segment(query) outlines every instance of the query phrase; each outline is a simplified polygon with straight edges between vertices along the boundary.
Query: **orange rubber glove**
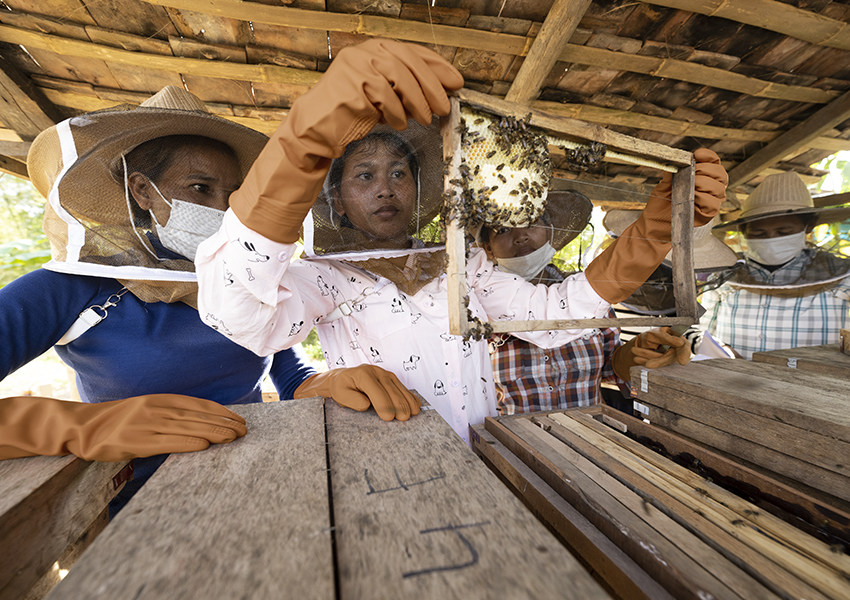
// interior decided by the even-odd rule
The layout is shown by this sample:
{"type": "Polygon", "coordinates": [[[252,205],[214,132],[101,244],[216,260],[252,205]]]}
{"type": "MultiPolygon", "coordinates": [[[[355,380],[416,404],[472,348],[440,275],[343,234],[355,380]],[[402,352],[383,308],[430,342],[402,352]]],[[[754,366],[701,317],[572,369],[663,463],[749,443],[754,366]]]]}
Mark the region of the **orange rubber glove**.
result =
{"type": "Polygon", "coordinates": [[[188,452],[206,449],[210,444],[229,442],[247,433],[245,419],[215,402],[187,396],[168,394],[155,394],[101,403],[84,403],[37,397],[15,397],[0,399],[0,460],[40,455],[53,456],[73,454],[85,460],[112,462],[167,453],[188,452]]]}
{"type": "Polygon", "coordinates": [[[279,126],[250,170],[240,188],[230,196],[230,206],[243,224],[273,241],[291,243],[298,239],[300,226],[319,194],[332,159],[342,155],[347,144],[363,137],[378,123],[386,123],[398,130],[405,130],[410,116],[424,125],[431,124],[433,114],[447,115],[451,108],[446,91],[463,87],[463,78],[455,68],[436,53],[422,46],[383,39],[373,39],[364,43],[341,50],[316,85],[294,103],[285,121],[279,126]]]}
{"type": "MultiPolygon", "coordinates": [[[[635,222],[631,225],[586,268],[585,274],[593,289],[603,298],[613,304],[624,300],[640,287],[661,263],[671,248],[672,174],[666,173],[653,190],[642,213],[635,222]]],[[[699,149],[693,153],[696,163],[694,221],[695,227],[707,224],[717,213],[726,196],[727,174],[715,152],[707,149],[699,149]]]]}
{"type": "Polygon", "coordinates": [[[690,361],[691,353],[689,345],[685,339],[677,334],[669,327],[650,329],[633,338],[626,343],[616,348],[612,355],[611,361],[614,372],[622,381],[630,381],[630,369],[634,366],[644,366],[651,369],[669,365],[676,361],[683,366],[690,361]],[[663,353],[658,349],[663,346],[669,347],[663,353]]]}
{"type": "Polygon", "coordinates": [[[385,421],[397,420],[404,421],[420,412],[421,402],[398,379],[393,373],[376,366],[366,364],[348,368],[339,368],[314,375],[303,382],[295,391],[295,398],[303,398],[319,396],[331,398],[342,406],[362,412],[373,406],[379,417],[385,421]]]}

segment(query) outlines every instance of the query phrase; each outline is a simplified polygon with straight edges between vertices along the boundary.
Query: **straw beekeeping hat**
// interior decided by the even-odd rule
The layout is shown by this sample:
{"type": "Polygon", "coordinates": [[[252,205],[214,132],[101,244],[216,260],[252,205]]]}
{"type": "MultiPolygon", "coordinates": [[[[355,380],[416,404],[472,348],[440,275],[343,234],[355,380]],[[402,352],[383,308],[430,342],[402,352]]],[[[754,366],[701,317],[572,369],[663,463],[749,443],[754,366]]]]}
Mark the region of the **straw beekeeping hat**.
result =
{"type": "Polygon", "coordinates": [[[192,297],[196,290],[193,262],[182,258],[162,258],[151,244],[150,227],[136,224],[125,193],[122,158],[141,144],[162,137],[180,135],[202,136],[223,143],[234,152],[244,176],[266,143],[266,135],[209,113],[202,101],[188,91],[169,85],[138,106],[125,104],[73,117],[42,132],[33,142],[28,157],[28,169],[34,185],[48,201],[45,211],[44,229],[51,243],[52,259],[45,268],[63,272],[117,278],[143,300],[171,302],[192,297]]]}
{"type": "Polygon", "coordinates": [[[850,205],[836,208],[815,208],[810,194],[804,182],[796,172],[789,171],[767,176],[744,201],[740,217],[736,220],[717,225],[715,229],[727,231],[740,231],[740,225],[760,219],[784,215],[815,215],[815,224],[842,222],[850,217],[850,205]]]}
{"type": "MultiPolygon", "coordinates": [[[[717,220],[717,216],[706,225],[693,228],[693,258],[695,271],[713,271],[733,267],[737,261],[737,257],[733,250],[712,235],[711,231],[717,220]]],[[[612,210],[605,213],[603,220],[603,226],[616,237],[620,236],[627,227],[636,221],[641,211],[629,210],[612,210]]],[[[671,265],[672,251],[664,258],[664,264],[671,265]]]]}
{"type": "MultiPolygon", "coordinates": [[[[549,190],[545,202],[545,212],[552,226],[553,232],[551,244],[555,250],[559,251],[579,235],[587,226],[591,219],[593,207],[592,202],[585,196],[578,192],[570,190],[559,191],[549,190]]],[[[479,244],[490,242],[483,238],[485,228],[479,228],[474,236],[479,244]]]]}

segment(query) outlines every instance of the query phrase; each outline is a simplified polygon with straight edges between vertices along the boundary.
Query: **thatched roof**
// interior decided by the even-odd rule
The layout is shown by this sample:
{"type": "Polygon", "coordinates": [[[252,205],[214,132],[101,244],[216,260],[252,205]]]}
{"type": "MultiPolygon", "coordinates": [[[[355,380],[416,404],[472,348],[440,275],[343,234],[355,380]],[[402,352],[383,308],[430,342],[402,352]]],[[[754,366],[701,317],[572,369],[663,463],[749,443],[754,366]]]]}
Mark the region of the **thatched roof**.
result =
{"type": "MultiPolygon", "coordinates": [[[[594,0],[435,0],[434,4],[391,0],[0,0],[0,169],[26,177],[25,157],[28,145],[41,130],[69,116],[123,102],[139,102],[168,84],[184,86],[205,101],[213,112],[268,133],[284,118],[292,102],[315,82],[340,48],[376,35],[425,44],[439,52],[462,72],[470,89],[523,104],[540,111],[591,122],[634,137],[690,151],[705,145],[719,153],[731,176],[732,201],[724,208],[728,211],[768,173],[793,169],[812,182],[822,175],[808,166],[825,156],[850,147],[850,4],[847,0],[594,0]]],[[[597,172],[579,173],[561,164],[556,171],[560,188],[587,181],[582,190],[599,205],[642,203],[636,192],[647,192],[662,174],[657,169],[606,161],[597,172]]]]}

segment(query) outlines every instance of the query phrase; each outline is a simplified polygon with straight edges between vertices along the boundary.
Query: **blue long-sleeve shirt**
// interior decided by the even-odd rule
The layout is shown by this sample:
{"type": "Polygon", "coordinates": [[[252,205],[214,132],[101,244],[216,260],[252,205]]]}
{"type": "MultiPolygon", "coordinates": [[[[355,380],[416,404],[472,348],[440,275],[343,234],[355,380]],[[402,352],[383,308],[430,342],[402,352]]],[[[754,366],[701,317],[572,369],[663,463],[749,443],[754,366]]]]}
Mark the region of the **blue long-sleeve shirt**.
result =
{"type": "MultiPolygon", "coordinates": [[[[269,374],[282,400],[292,398],[297,387],[315,372],[307,362],[301,348],[281,351],[270,357],[260,357],[203,324],[197,310],[183,303],[146,303],[127,292],[116,305],[108,309],[108,316],[70,344],[56,347],[58,355],[77,373],[77,385],[83,402],[101,402],[148,394],[173,393],[208,399],[224,405],[261,402],[261,381],[269,374]]],[[[65,274],[41,269],[18,278],[0,290],[0,380],[55,345],[72,325],[81,311],[93,305],[103,305],[111,295],[121,290],[122,284],[112,279],[65,274]]],[[[128,487],[136,489],[165,457],[135,460],[135,484],[128,487]]]]}

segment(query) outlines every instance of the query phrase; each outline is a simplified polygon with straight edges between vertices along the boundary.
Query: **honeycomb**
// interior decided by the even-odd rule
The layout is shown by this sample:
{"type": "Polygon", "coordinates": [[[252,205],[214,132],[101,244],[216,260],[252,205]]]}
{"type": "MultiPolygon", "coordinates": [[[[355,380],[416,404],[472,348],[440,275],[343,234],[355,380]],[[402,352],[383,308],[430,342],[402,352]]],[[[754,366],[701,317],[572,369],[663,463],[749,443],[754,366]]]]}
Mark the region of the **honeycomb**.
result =
{"type": "Polygon", "coordinates": [[[545,208],[551,171],[547,138],[523,121],[510,117],[499,117],[463,106],[461,112],[462,154],[461,171],[464,181],[464,201],[472,204],[465,209],[472,222],[515,227],[529,226],[539,219],[545,208]]]}

